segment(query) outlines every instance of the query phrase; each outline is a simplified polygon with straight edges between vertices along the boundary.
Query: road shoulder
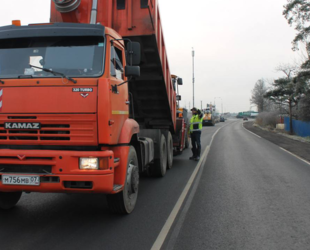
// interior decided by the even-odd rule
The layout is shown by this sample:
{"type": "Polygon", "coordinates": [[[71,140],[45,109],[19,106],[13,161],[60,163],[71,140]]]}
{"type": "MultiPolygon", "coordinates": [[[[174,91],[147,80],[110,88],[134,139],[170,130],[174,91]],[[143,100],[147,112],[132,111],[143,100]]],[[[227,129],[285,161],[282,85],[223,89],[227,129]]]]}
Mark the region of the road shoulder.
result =
{"type": "Polygon", "coordinates": [[[266,131],[254,126],[253,127],[254,122],[244,122],[243,124],[244,128],[250,131],[271,142],[300,157],[308,161],[310,161],[310,143],[298,141],[294,140],[275,132],[270,131],[266,131]]]}

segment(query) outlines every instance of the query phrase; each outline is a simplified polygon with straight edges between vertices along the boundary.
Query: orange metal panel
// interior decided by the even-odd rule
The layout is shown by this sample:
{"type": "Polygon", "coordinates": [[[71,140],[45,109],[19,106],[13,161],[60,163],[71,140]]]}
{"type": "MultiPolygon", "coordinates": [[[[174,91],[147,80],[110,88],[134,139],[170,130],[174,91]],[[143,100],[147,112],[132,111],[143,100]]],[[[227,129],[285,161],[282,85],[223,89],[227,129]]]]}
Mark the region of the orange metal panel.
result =
{"type": "Polygon", "coordinates": [[[2,109],[1,113],[11,113],[9,114],[18,113],[96,113],[97,95],[97,86],[83,86],[79,85],[79,86],[46,87],[41,86],[31,87],[2,87],[2,109]],[[93,91],[77,92],[72,91],[76,88],[85,88],[90,89],[93,91]]]}
{"type": "Polygon", "coordinates": [[[109,121],[111,118],[111,100],[110,102],[111,94],[111,89],[110,80],[108,79],[101,79],[99,80],[98,89],[98,129],[98,140],[100,144],[109,144],[111,140],[111,128],[109,125],[109,121]]]}
{"type": "Polygon", "coordinates": [[[18,86],[23,87],[27,86],[36,87],[45,87],[49,86],[64,87],[80,87],[82,83],[83,85],[88,87],[92,85],[96,87],[98,79],[94,78],[75,78],[73,79],[77,80],[77,85],[72,82],[67,80],[68,79],[56,78],[40,78],[36,79],[7,79],[5,80],[6,84],[5,86],[15,87],[18,86]]]}
{"type": "Polygon", "coordinates": [[[129,144],[131,139],[133,135],[139,133],[139,125],[135,120],[131,119],[127,119],[125,122],[120,135],[119,144],[129,144]]]}
{"type": "Polygon", "coordinates": [[[127,174],[127,165],[129,150],[130,147],[128,146],[121,146],[123,147],[119,147],[113,148],[113,150],[115,158],[120,158],[120,163],[118,167],[114,169],[114,183],[119,185],[123,185],[125,182],[125,178],[127,174]]]}
{"type": "Polygon", "coordinates": [[[128,26],[128,30],[132,30],[133,26],[133,11],[132,0],[128,0],[128,15],[127,13],[128,20],[127,18],[128,26]]]}
{"type": "MultiPolygon", "coordinates": [[[[121,132],[123,125],[129,116],[128,95],[128,82],[122,85],[117,87],[118,92],[113,94],[112,89],[112,85],[118,85],[122,83],[127,80],[126,78],[122,79],[118,79],[112,76],[109,76],[110,79],[101,79],[99,82],[98,117],[98,124],[99,128],[106,128],[104,129],[99,129],[99,143],[104,144],[118,144],[121,132]]],[[[110,64],[111,63],[110,56],[110,52],[111,51],[107,50],[106,61],[106,69],[110,69],[110,64]]],[[[122,46],[115,43],[115,46],[117,46],[121,49],[122,46]]],[[[125,58],[125,54],[123,54],[123,58],[125,58]]],[[[109,41],[112,39],[108,37],[109,41]]],[[[110,73],[109,70],[105,70],[110,73]]],[[[125,61],[122,63],[125,64],[125,61]]],[[[113,35],[117,35],[116,33],[113,35]]]]}
{"type": "MultiPolygon", "coordinates": [[[[107,22],[107,26],[109,27],[113,27],[113,11],[114,1],[108,1],[108,7],[106,8],[108,12],[107,15],[108,19],[107,22]]],[[[97,21],[100,23],[99,19],[98,21],[98,16],[100,17],[101,16],[100,13],[99,14],[97,17],[97,21]]],[[[99,5],[99,10],[101,10],[100,5],[103,2],[101,1],[102,2],[98,1],[100,2],[99,5]]]]}
{"type": "MultiPolygon", "coordinates": [[[[129,107],[130,106],[126,105],[126,100],[128,100],[128,92],[127,83],[124,84],[118,87],[118,94],[112,93],[111,94],[111,100],[110,98],[111,103],[110,105],[111,109],[107,112],[111,112],[110,119],[114,121],[114,125],[110,125],[111,136],[110,143],[112,144],[116,144],[118,143],[122,128],[126,120],[129,116],[129,107]]],[[[123,80],[119,80],[115,78],[110,80],[111,85],[119,84],[123,82],[123,80]]]]}
{"type": "MultiPolygon", "coordinates": [[[[60,178],[60,183],[41,183],[40,186],[32,186],[20,185],[16,186],[8,185],[3,185],[0,181],[0,191],[17,191],[19,190],[35,192],[74,192],[97,193],[113,193],[114,175],[114,156],[113,151],[109,150],[103,151],[67,151],[45,150],[16,150],[2,149],[0,152],[0,164],[4,164],[9,163],[17,165],[48,165],[52,166],[52,176],[60,178]],[[109,169],[105,170],[79,170],[79,157],[94,157],[109,158],[109,169]],[[87,181],[93,183],[93,188],[88,190],[80,189],[75,189],[65,188],[63,184],[64,181],[87,181]],[[24,157],[21,161],[17,156],[22,154],[24,157]]],[[[41,176],[51,176],[50,174],[35,174],[41,176]]],[[[29,174],[17,174],[20,175],[31,175],[29,174]]]]}
{"type": "MultiPolygon", "coordinates": [[[[158,6],[158,0],[152,0],[148,1],[148,8],[141,8],[141,1],[135,0],[126,0],[126,4],[125,9],[119,10],[117,8],[116,1],[108,0],[99,0],[98,5],[97,22],[107,27],[113,28],[117,32],[123,37],[136,37],[154,36],[156,40],[157,45],[156,49],[161,62],[161,67],[163,71],[163,78],[167,91],[167,95],[170,105],[170,110],[176,110],[173,108],[174,104],[170,101],[175,99],[175,90],[169,92],[169,85],[171,81],[168,59],[164,59],[167,55],[164,44],[164,40],[162,26],[158,6]]],[[[54,3],[51,7],[51,22],[57,22],[61,21],[66,22],[72,22],[89,23],[89,14],[91,10],[91,0],[81,0],[81,4],[78,9],[74,11],[74,14],[59,14],[55,9],[54,3]]],[[[171,113],[171,118],[173,121],[173,126],[175,129],[175,113],[171,113]]]]}

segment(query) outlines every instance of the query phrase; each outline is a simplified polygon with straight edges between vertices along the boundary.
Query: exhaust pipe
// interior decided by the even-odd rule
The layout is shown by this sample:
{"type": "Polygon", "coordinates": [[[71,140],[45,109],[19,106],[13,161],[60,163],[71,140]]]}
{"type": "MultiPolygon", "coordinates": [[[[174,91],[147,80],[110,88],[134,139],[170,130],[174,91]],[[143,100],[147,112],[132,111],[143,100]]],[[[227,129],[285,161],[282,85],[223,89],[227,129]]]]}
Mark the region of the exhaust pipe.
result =
{"type": "Polygon", "coordinates": [[[81,2],[81,0],[53,0],[55,4],[56,10],[60,12],[61,13],[67,13],[72,11],[78,8],[81,2]]]}
{"type": "Polygon", "coordinates": [[[96,24],[97,16],[97,7],[98,3],[97,5],[98,1],[97,0],[93,0],[93,3],[91,13],[90,24],[96,24]]]}

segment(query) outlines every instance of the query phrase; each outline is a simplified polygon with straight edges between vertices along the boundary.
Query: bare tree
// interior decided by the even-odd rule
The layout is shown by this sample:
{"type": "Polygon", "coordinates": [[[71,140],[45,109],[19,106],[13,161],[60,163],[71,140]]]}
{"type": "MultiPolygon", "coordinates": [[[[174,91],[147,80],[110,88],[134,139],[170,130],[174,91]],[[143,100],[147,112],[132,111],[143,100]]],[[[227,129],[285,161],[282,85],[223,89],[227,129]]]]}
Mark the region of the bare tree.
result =
{"type": "Polygon", "coordinates": [[[256,105],[258,110],[258,112],[263,112],[266,104],[266,100],[264,96],[266,94],[267,90],[267,88],[264,79],[261,79],[256,82],[254,87],[252,91],[252,95],[250,101],[251,103],[256,105]]]}
{"type": "Polygon", "coordinates": [[[281,72],[285,74],[287,79],[293,78],[298,72],[300,68],[298,64],[293,65],[291,64],[280,64],[274,69],[278,72],[281,72]]]}

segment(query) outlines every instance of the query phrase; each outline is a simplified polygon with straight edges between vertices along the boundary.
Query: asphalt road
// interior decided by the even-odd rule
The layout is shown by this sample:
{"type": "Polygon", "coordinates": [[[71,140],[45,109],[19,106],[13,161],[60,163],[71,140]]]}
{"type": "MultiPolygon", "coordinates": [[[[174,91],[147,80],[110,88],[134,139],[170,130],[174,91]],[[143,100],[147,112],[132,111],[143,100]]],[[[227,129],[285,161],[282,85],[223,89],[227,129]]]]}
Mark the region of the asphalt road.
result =
{"type": "Polygon", "coordinates": [[[310,179],[310,165],[307,164],[284,151],[274,144],[264,139],[256,137],[244,129],[239,121],[223,128],[217,135],[214,140],[207,159],[202,170],[199,184],[188,209],[182,220],[178,217],[181,224],[176,221],[163,248],[180,250],[184,249],[252,249],[273,249],[310,249],[310,195],[309,191],[310,179]]]}
{"type": "MultiPolygon", "coordinates": [[[[214,139],[206,160],[199,163],[200,169],[178,214],[169,231],[161,249],[189,250],[194,249],[310,249],[310,218],[309,214],[310,202],[309,186],[310,182],[310,166],[280,149],[275,145],[250,133],[243,128],[241,120],[231,120],[212,127],[204,127],[202,136],[203,150],[209,145],[215,132],[221,127],[214,139]]],[[[130,216],[121,216],[110,214],[103,195],[97,195],[37,194],[39,193],[24,194],[17,206],[9,211],[0,211],[0,250],[65,249],[107,249],[146,250],[151,249],[161,232],[190,177],[197,166],[197,162],[189,161],[190,150],[186,150],[182,155],[175,157],[173,169],[169,170],[164,178],[141,178],[138,202],[135,210],[130,216]]]]}
{"type": "MultiPolygon", "coordinates": [[[[164,178],[153,178],[141,177],[138,201],[134,212],[128,216],[122,216],[111,214],[108,210],[104,195],[72,194],[44,194],[38,193],[24,194],[16,207],[8,211],[0,211],[0,250],[11,250],[56,249],[60,250],[65,249],[106,249],[111,250],[128,249],[142,250],[151,248],[185,186],[197,163],[188,159],[192,152],[188,148],[183,154],[175,157],[173,168],[169,170],[164,178]]],[[[221,123],[213,127],[203,127],[202,140],[203,149],[207,146],[214,132],[225,123],[221,123]]]]}

